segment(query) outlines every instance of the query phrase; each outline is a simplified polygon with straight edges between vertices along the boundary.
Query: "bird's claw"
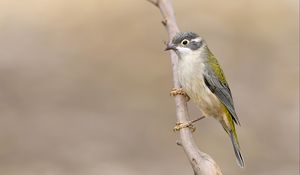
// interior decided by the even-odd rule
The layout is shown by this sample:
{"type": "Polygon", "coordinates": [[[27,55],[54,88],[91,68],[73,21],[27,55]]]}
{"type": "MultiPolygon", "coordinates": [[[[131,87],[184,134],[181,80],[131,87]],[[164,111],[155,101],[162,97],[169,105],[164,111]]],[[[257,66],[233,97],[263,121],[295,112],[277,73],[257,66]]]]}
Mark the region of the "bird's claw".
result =
{"type": "Polygon", "coordinates": [[[193,126],[192,122],[183,123],[179,122],[178,121],[173,129],[174,133],[176,131],[178,131],[183,128],[187,128],[191,129],[192,133],[193,132],[197,129],[193,126]]]}
{"type": "Polygon", "coordinates": [[[189,121],[185,123],[179,122],[178,121],[173,129],[174,133],[176,131],[178,131],[183,128],[187,128],[191,129],[192,132],[195,132],[196,128],[193,126],[193,122],[194,123],[205,118],[205,116],[201,116],[203,117],[200,117],[196,119],[189,121]]]}
{"type": "Polygon", "coordinates": [[[176,97],[174,96],[179,95],[181,95],[185,97],[186,99],[187,102],[188,100],[189,102],[190,98],[188,95],[182,88],[178,89],[177,88],[173,88],[170,92],[170,96],[176,97]]]}

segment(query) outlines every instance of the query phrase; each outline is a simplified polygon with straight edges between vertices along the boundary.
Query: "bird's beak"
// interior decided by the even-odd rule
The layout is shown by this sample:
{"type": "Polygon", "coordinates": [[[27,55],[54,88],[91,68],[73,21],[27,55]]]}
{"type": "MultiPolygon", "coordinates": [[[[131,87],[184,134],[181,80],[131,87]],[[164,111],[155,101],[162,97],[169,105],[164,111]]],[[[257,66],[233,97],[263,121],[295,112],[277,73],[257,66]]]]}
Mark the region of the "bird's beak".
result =
{"type": "Polygon", "coordinates": [[[177,50],[175,45],[171,43],[167,44],[167,47],[165,49],[165,51],[171,50],[175,50],[173,51],[177,50]]]}

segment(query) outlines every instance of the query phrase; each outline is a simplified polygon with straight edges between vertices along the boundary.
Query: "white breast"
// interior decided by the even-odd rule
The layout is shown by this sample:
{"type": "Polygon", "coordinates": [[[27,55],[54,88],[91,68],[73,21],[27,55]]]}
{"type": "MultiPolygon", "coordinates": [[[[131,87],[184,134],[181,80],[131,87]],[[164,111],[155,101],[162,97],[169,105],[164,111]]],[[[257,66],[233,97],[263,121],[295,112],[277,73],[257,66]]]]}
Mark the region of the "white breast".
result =
{"type": "Polygon", "coordinates": [[[198,56],[193,55],[185,56],[186,57],[180,59],[179,61],[178,68],[178,74],[179,80],[183,88],[190,97],[196,104],[200,109],[202,113],[206,116],[211,116],[216,117],[220,116],[220,113],[222,109],[222,105],[218,99],[210,90],[205,84],[204,80],[203,73],[205,69],[205,66],[202,59],[200,58],[200,54],[198,54],[198,56]]]}

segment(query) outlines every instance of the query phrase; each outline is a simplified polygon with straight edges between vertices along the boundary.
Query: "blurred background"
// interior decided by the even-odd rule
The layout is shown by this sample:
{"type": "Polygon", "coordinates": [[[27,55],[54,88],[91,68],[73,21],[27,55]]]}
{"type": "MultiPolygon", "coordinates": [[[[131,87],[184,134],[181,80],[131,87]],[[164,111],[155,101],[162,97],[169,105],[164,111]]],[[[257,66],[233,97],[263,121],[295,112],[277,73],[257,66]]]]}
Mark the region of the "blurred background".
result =
{"type": "MultiPolygon", "coordinates": [[[[29,0],[25,1],[9,0],[0,0],[0,175],[114,175],[193,174],[182,148],[176,146],[177,134],[172,131],[176,121],[174,99],[168,95],[172,86],[172,75],[169,54],[163,51],[165,46],[163,42],[168,40],[159,10],[144,0],[85,0],[29,0]]],[[[242,124],[238,129],[239,137],[246,163],[246,169],[241,169],[237,166],[231,144],[221,126],[213,119],[206,119],[196,124],[195,138],[201,150],[211,155],[220,166],[224,174],[267,175],[297,175],[299,171],[299,2],[295,0],[263,0],[241,1],[231,0],[224,2],[208,0],[187,0],[183,1],[175,0],[174,6],[181,31],[194,31],[206,39],[211,49],[219,59],[229,82],[234,98],[236,109],[242,124]]],[[[193,104],[189,104],[190,115],[195,118],[201,115],[193,104]]]]}

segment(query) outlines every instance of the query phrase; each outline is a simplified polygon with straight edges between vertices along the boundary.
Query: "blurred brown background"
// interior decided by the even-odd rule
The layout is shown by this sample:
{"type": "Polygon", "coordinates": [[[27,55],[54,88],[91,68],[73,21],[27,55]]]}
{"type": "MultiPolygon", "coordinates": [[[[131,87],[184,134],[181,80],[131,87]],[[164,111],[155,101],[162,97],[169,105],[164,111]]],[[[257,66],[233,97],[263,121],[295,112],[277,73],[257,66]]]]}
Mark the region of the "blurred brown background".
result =
{"type": "MultiPolygon", "coordinates": [[[[118,0],[114,1],[104,0],[29,0],[25,1],[9,0],[0,0],[0,175],[154,175],[171,174],[175,175],[192,174],[192,170],[181,148],[175,145],[176,134],[171,131],[175,121],[175,111],[174,100],[168,94],[173,85],[169,55],[164,51],[163,41],[169,40],[161,22],[160,11],[144,0],[118,0]]],[[[231,144],[221,126],[214,119],[206,119],[198,123],[195,137],[200,148],[212,156],[218,163],[226,175],[244,174],[251,175],[297,175],[299,170],[299,11],[299,2],[295,0],[255,0],[249,1],[175,0],[174,5],[179,25],[183,31],[195,31],[206,39],[211,49],[219,59],[229,81],[242,126],[238,130],[243,153],[246,161],[246,169],[241,169],[237,166],[231,144]]],[[[197,117],[201,115],[190,103],[190,116],[197,117]]]]}

